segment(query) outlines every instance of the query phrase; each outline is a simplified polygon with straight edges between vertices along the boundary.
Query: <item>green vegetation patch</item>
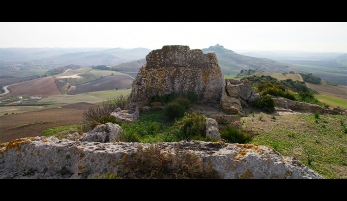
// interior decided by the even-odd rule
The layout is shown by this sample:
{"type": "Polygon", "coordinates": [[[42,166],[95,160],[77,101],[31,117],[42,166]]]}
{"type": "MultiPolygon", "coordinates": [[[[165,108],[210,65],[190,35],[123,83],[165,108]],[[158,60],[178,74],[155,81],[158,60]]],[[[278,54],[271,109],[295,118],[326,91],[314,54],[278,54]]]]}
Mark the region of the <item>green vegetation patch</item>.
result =
{"type": "Polygon", "coordinates": [[[318,116],[314,114],[298,114],[293,123],[291,121],[292,128],[283,129],[282,125],[278,125],[273,127],[267,131],[261,132],[252,138],[251,143],[255,144],[268,146],[273,148],[284,156],[289,156],[294,157],[316,172],[328,179],[347,178],[346,172],[347,160],[347,136],[344,125],[347,123],[347,115],[338,115],[322,114],[318,116]]]}
{"type": "Polygon", "coordinates": [[[224,75],[224,79],[228,79],[235,78],[237,74],[232,74],[226,73],[228,74],[224,75]]]}
{"type": "Polygon", "coordinates": [[[16,128],[20,128],[32,125],[40,124],[44,124],[49,123],[51,122],[41,121],[37,121],[35,122],[26,124],[22,124],[15,127],[16,128]]]}
{"type": "Polygon", "coordinates": [[[47,129],[42,132],[42,135],[47,137],[55,135],[53,136],[55,136],[59,139],[65,138],[67,134],[70,134],[76,132],[82,132],[83,128],[83,125],[63,125],[65,126],[60,126],[54,127],[47,129]]]}
{"type": "Polygon", "coordinates": [[[342,99],[340,99],[334,96],[330,96],[326,94],[316,94],[314,95],[319,101],[320,99],[320,101],[332,106],[333,107],[338,107],[338,106],[340,107],[347,108],[347,104],[346,100],[342,99]]]}
{"type": "Polygon", "coordinates": [[[308,74],[301,73],[300,74],[305,82],[307,82],[315,84],[321,84],[321,78],[317,76],[312,75],[312,73],[306,73],[308,74]]]}

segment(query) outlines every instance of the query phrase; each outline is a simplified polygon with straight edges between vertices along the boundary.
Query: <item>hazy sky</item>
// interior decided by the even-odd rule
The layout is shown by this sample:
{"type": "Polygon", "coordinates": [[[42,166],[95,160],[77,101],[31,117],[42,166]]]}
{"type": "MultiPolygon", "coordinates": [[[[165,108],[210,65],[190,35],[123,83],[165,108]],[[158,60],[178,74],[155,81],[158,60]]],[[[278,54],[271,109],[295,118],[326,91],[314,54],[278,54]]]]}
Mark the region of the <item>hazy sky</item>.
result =
{"type": "Polygon", "coordinates": [[[81,47],[134,48],[141,47],[151,49],[160,49],[165,45],[187,45],[192,49],[199,49],[206,48],[219,44],[230,50],[288,50],[318,52],[347,52],[347,22],[0,22],[0,48],[17,47],[81,47]]]}

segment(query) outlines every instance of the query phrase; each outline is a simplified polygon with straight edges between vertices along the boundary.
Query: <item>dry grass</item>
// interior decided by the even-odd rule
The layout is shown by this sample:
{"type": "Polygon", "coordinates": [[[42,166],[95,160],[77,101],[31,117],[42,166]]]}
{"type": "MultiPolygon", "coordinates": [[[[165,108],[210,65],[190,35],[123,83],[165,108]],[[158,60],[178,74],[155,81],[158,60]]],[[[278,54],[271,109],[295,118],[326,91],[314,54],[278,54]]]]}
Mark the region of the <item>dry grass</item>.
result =
{"type": "Polygon", "coordinates": [[[337,115],[323,114],[319,115],[311,114],[291,114],[283,115],[269,114],[257,111],[253,113],[248,113],[248,117],[242,117],[240,122],[243,122],[242,128],[247,132],[255,134],[250,143],[259,145],[263,145],[271,147],[278,151],[281,155],[285,156],[294,157],[316,172],[326,178],[337,179],[347,179],[347,134],[340,122],[347,123],[347,115],[337,115]]]}

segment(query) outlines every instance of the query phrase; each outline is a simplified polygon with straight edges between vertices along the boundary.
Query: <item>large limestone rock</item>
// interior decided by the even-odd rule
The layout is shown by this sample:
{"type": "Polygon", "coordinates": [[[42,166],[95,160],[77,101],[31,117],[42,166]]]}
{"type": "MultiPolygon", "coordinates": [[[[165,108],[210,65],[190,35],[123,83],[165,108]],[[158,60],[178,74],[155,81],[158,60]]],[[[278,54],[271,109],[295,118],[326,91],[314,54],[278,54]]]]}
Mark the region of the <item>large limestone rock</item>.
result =
{"type": "Polygon", "coordinates": [[[88,132],[83,134],[80,138],[79,140],[81,141],[96,142],[100,142],[104,143],[108,142],[119,141],[123,134],[123,129],[117,124],[112,123],[108,122],[108,123],[97,125],[95,128],[88,132]]]}
{"type": "Polygon", "coordinates": [[[281,108],[290,109],[294,111],[306,112],[311,113],[324,113],[325,109],[319,106],[319,105],[302,102],[296,101],[291,100],[286,98],[280,97],[274,97],[272,98],[274,101],[276,106],[281,108]]]}
{"type": "Polygon", "coordinates": [[[233,79],[225,79],[225,86],[223,89],[222,98],[221,96],[220,106],[222,110],[226,113],[231,114],[237,114],[244,115],[243,107],[247,107],[251,104],[255,102],[260,97],[259,93],[257,93],[253,90],[251,85],[249,81],[247,80],[243,80],[241,81],[233,79]]]}
{"type": "Polygon", "coordinates": [[[197,101],[201,103],[219,103],[224,85],[224,79],[220,67],[219,67],[215,53],[209,53],[205,54],[199,49],[190,50],[189,46],[175,45],[170,45],[168,46],[164,46],[160,49],[151,51],[146,57],[146,64],[142,66],[132,84],[132,90],[130,96],[130,104],[137,104],[141,107],[145,106],[149,101],[151,97],[158,95],[162,95],[174,93],[179,93],[186,94],[193,91],[197,96],[197,101]]]}
{"type": "MultiPolygon", "coordinates": [[[[138,147],[148,148],[152,144],[144,143],[133,143],[115,142],[111,143],[89,142],[73,141],[66,139],[60,140],[55,137],[28,137],[14,140],[10,142],[0,144],[0,179],[92,179],[107,173],[121,174],[123,170],[131,171],[131,169],[127,169],[126,163],[137,160],[138,147]]],[[[226,179],[324,179],[324,178],[293,158],[284,157],[273,149],[265,146],[260,146],[249,144],[231,144],[219,142],[187,141],[164,143],[156,143],[162,153],[170,153],[178,154],[178,159],[183,158],[189,153],[197,156],[199,160],[196,162],[203,167],[210,167],[218,173],[219,178],[226,179]]]]}

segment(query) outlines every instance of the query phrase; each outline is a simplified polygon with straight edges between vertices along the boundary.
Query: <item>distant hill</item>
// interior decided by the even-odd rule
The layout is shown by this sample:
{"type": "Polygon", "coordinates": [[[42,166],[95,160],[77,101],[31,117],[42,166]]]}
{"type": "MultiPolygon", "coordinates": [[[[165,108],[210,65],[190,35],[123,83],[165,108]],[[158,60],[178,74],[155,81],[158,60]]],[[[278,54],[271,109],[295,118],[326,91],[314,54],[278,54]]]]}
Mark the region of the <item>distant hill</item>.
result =
{"type": "Polygon", "coordinates": [[[232,74],[234,75],[238,74],[242,70],[247,70],[251,69],[254,70],[260,70],[270,72],[288,72],[291,66],[290,64],[281,63],[270,59],[263,58],[259,58],[247,56],[235,53],[234,51],[226,49],[222,45],[217,44],[216,46],[211,46],[208,48],[202,50],[204,53],[213,52],[216,54],[218,61],[219,65],[221,68],[223,74],[226,75],[232,74]]]}
{"type": "Polygon", "coordinates": [[[338,55],[340,56],[336,57],[336,61],[341,64],[345,66],[347,66],[347,54],[342,54],[344,55],[338,55]]]}
{"type": "Polygon", "coordinates": [[[132,61],[144,58],[151,51],[150,49],[142,48],[128,49],[115,48],[101,51],[86,52],[72,53],[55,56],[51,57],[47,57],[46,59],[49,63],[53,63],[72,64],[85,66],[100,65],[114,65],[132,61]]]}
{"type": "Polygon", "coordinates": [[[202,51],[206,53],[209,52],[219,53],[224,52],[234,52],[231,50],[229,50],[218,44],[214,45],[216,46],[211,46],[208,48],[203,48],[202,51]]]}
{"type": "Polygon", "coordinates": [[[142,59],[141,59],[133,61],[122,63],[117,65],[109,66],[110,70],[118,71],[129,75],[133,77],[137,77],[136,76],[140,68],[146,63],[146,59],[144,58],[142,59]]]}
{"type": "Polygon", "coordinates": [[[63,66],[72,64],[77,65],[85,66],[100,65],[114,65],[135,60],[144,58],[152,50],[145,48],[125,49],[121,48],[63,48],[0,48],[0,65],[13,64],[23,64],[42,65],[49,66],[47,65],[63,66]]]}
{"type": "MultiPolygon", "coordinates": [[[[330,82],[342,85],[347,85],[347,58],[346,54],[336,53],[302,53],[300,58],[300,52],[289,52],[287,58],[283,52],[274,53],[272,58],[281,58],[282,60],[275,60],[267,58],[259,58],[236,53],[232,51],[223,50],[224,51],[216,51],[218,62],[224,75],[233,75],[237,74],[242,70],[260,70],[268,72],[287,73],[291,71],[295,73],[305,73],[303,74],[311,73],[315,76],[321,77],[322,79],[330,81],[330,82]]],[[[223,46],[218,45],[205,49],[206,53],[211,50],[222,50],[223,46]]],[[[262,56],[270,56],[272,53],[264,51],[262,56]]],[[[257,56],[261,56],[260,52],[257,56]]]]}

